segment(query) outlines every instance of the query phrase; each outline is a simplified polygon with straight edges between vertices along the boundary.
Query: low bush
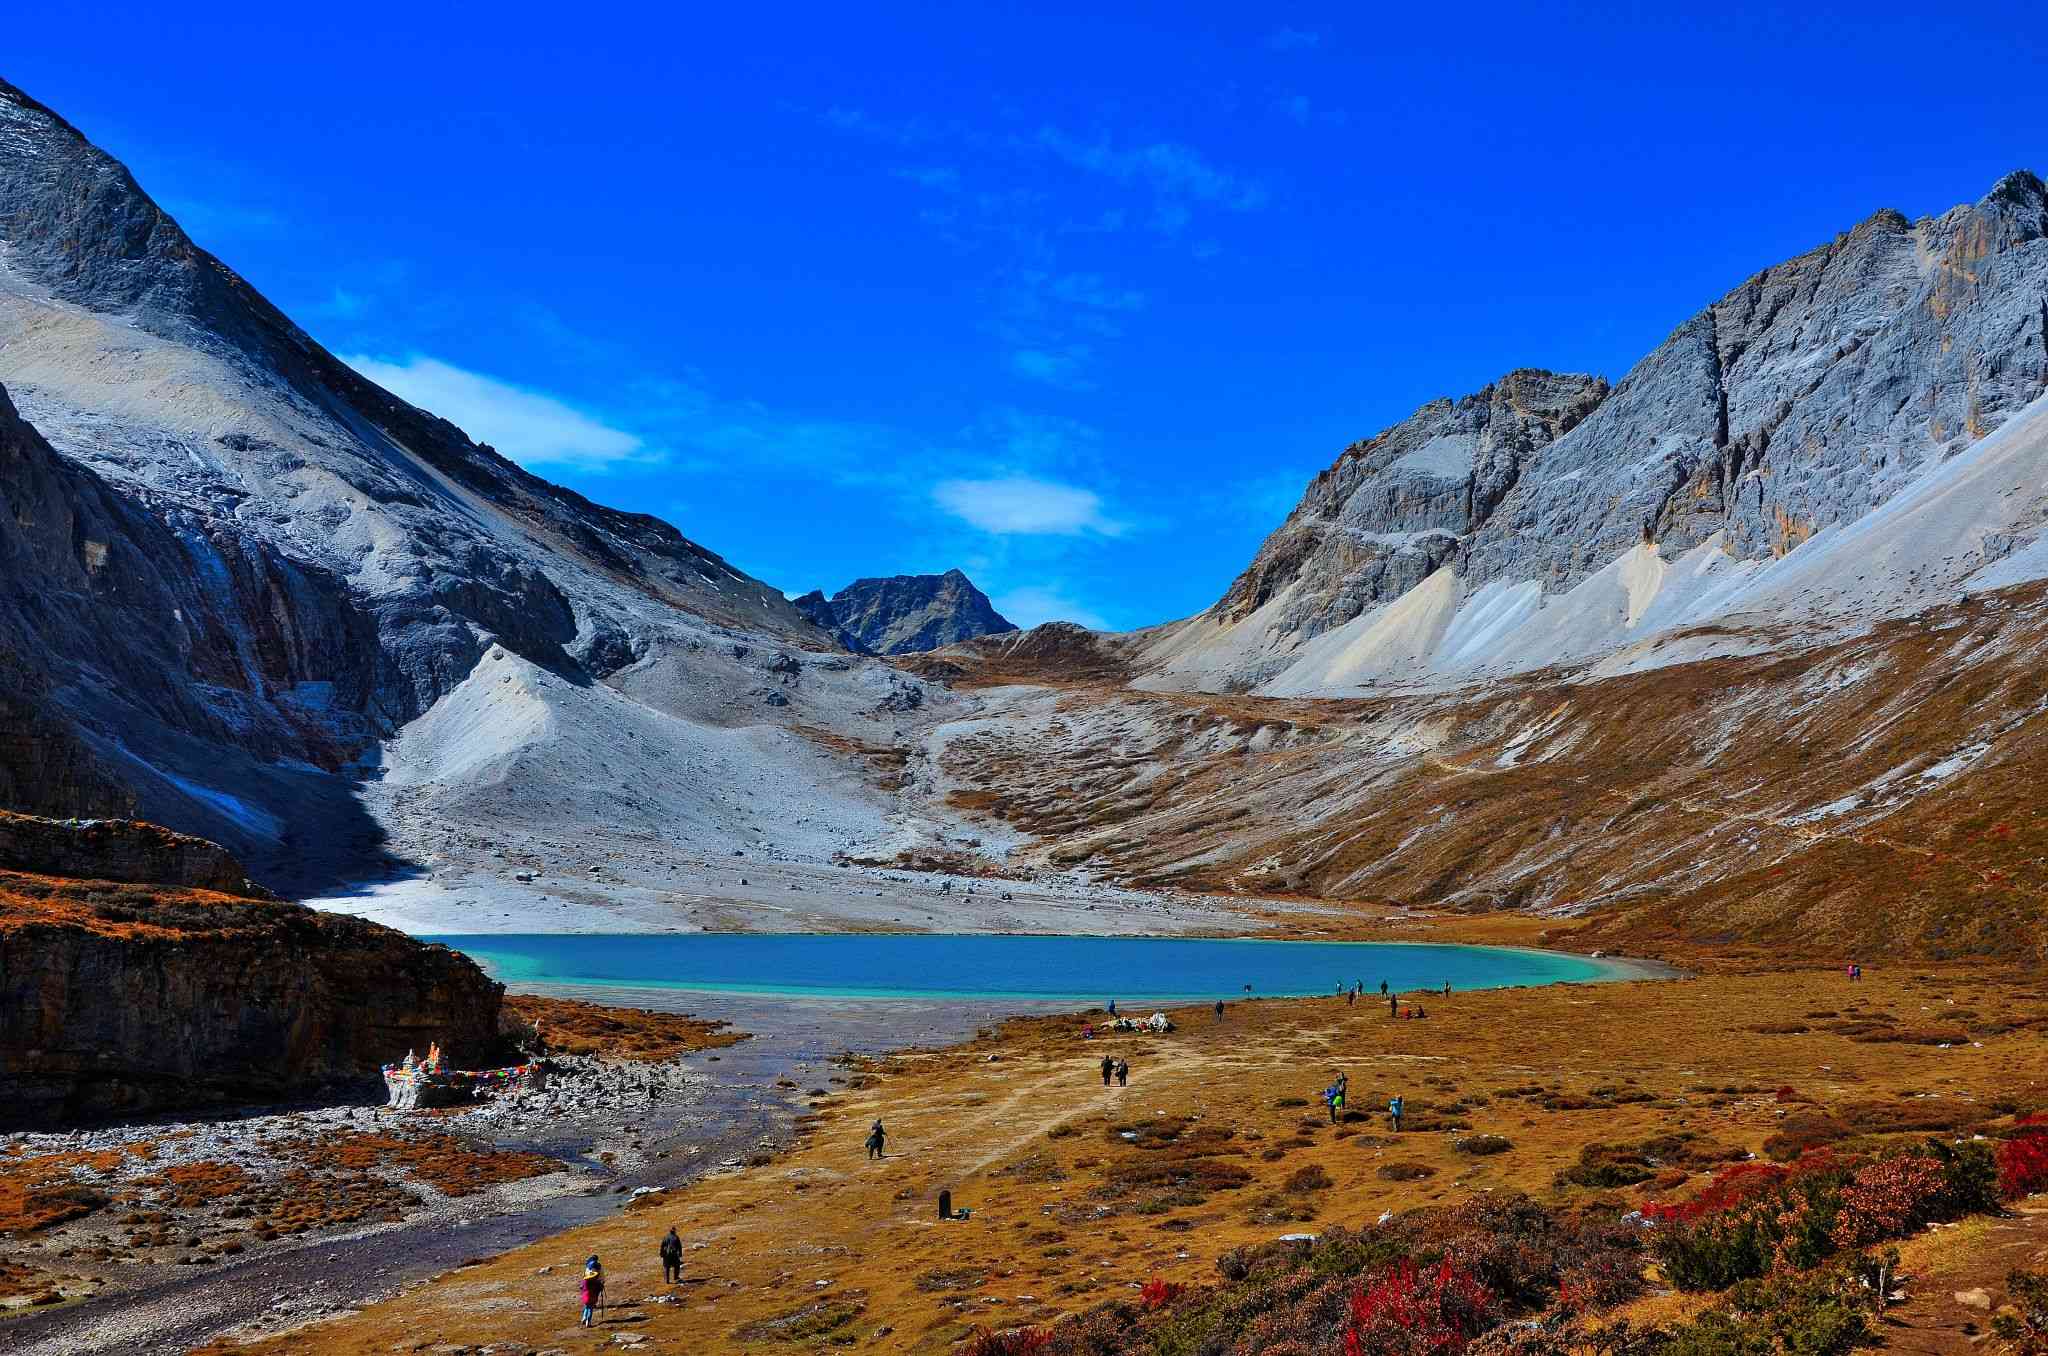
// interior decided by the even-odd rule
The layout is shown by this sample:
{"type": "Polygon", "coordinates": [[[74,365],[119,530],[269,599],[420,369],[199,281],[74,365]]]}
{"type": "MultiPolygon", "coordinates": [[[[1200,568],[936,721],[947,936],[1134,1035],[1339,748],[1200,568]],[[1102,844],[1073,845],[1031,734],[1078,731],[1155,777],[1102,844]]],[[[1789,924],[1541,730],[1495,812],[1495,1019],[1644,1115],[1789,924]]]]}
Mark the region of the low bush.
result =
{"type": "Polygon", "coordinates": [[[1360,1286],[1351,1298],[1343,1334],[1344,1356],[1460,1356],[1476,1337],[1499,1322],[1502,1316],[1497,1299],[1478,1280],[1446,1258],[1432,1267],[1418,1269],[1413,1262],[1401,1262],[1369,1284],[1360,1286]]]}
{"type": "Polygon", "coordinates": [[[1513,1148],[1511,1141],[1503,1136],[1495,1134],[1474,1134],[1461,1137],[1453,1141],[1453,1148],[1459,1152],[1477,1156],[1489,1156],[1506,1152],[1513,1148]]]}
{"type": "Polygon", "coordinates": [[[1140,1306],[1147,1311],[1156,1311],[1167,1307],[1179,1299],[1186,1290],[1185,1284],[1169,1281],[1155,1276],[1144,1284],[1140,1292],[1140,1306]]]}
{"type": "Polygon", "coordinates": [[[2010,1309],[1993,1319],[1993,1333],[2003,1341],[2011,1344],[2018,1356],[2048,1356],[2048,1273],[2015,1269],[2007,1275],[2006,1285],[2010,1309]]]}
{"type": "Polygon", "coordinates": [[[2048,1115],[2037,1113],[2022,1118],[2011,1136],[2001,1144],[1996,1152],[1999,1191],[2002,1199],[2011,1200],[2048,1190],[2048,1115]]]}
{"type": "Polygon", "coordinates": [[[1326,1170],[1319,1165],[1310,1164],[1296,1170],[1288,1176],[1282,1188],[1289,1193],[1301,1194],[1329,1189],[1333,1183],[1326,1170]]]}
{"type": "Polygon", "coordinates": [[[969,1356],[1038,1356],[1049,1351],[1054,1340],[1051,1329],[1028,1327],[992,1332],[985,1329],[977,1332],[969,1341],[965,1349],[969,1356]]]}
{"type": "Polygon", "coordinates": [[[1398,1161],[1383,1164],[1377,1168],[1376,1175],[1384,1180],[1395,1181],[1414,1181],[1426,1179],[1437,1174],[1437,1169],[1425,1164],[1409,1161],[1398,1161]]]}

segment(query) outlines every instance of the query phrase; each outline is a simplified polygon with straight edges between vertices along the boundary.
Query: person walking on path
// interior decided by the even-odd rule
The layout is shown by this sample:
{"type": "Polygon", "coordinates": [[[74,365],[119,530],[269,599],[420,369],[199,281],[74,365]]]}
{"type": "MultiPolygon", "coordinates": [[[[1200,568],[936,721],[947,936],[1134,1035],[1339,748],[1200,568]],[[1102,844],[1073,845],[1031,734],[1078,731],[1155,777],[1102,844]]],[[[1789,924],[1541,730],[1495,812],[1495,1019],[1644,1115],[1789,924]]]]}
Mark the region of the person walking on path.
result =
{"type": "Polygon", "coordinates": [[[1388,1106],[1391,1128],[1394,1133],[1399,1133],[1401,1129],[1401,1124],[1404,1111],[1404,1098],[1396,1094],[1390,1101],[1388,1106]]]}
{"type": "Polygon", "coordinates": [[[1355,987],[1347,992],[1346,1000],[1348,1006],[1354,1006],[1358,995],[1358,990],[1355,987]]]}
{"type": "Polygon", "coordinates": [[[883,1158],[886,1139],[886,1133],[882,1121],[878,1118],[873,1124],[865,1143],[869,1159],[873,1160],[883,1158]]]}
{"type": "Polygon", "coordinates": [[[664,1283],[673,1284],[681,1283],[682,1245],[676,1229],[672,1226],[660,1242],[659,1251],[663,1269],[664,1283]]]}
{"type": "Polygon", "coordinates": [[[1100,1063],[1100,1069],[1103,1086],[1109,1086],[1114,1072],[1115,1060],[1111,1055],[1104,1055],[1100,1063]]]}
{"type": "Polygon", "coordinates": [[[1451,996],[1452,988],[1450,981],[1446,980],[1443,987],[1443,996],[1447,998],[1451,996]]]}
{"type": "Polygon", "coordinates": [[[1115,1063],[1115,1074],[1118,1087],[1127,1086],[1130,1069],[1127,1061],[1120,1058],[1115,1063]]]}
{"type": "Polygon", "coordinates": [[[1380,983],[1379,990],[1383,997],[1389,995],[1389,985],[1387,981],[1383,979],[1380,983]]]}
{"type": "Polygon", "coordinates": [[[1399,1003],[1398,994],[1389,994],[1390,1014],[1390,1018],[1398,1018],[1399,1014],[1398,1005],[1399,1003]]]}
{"type": "Polygon", "coordinates": [[[1113,1019],[1117,1014],[1116,1000],[1112,998],[1107,1002],[1107,1014],[1113,1019]]]}
{"type": "Polygon", "coordinates": [[[1214,1003],[1214,1013],[1216,1022],[1221,1022],[1224,1017],[1224,1005],[1223,1001],[1219,999],[1214,1003]]]}
{"type": "Polygon", "coordinates": [[[581,1326],[593,1326],[593,1317],[601,1309],[604,1289],[604,1278],[601,1264],[597,1256],[593,1255],[587,1260],[580,1288],[580,1297],[582,1305],[581,1326]]]}

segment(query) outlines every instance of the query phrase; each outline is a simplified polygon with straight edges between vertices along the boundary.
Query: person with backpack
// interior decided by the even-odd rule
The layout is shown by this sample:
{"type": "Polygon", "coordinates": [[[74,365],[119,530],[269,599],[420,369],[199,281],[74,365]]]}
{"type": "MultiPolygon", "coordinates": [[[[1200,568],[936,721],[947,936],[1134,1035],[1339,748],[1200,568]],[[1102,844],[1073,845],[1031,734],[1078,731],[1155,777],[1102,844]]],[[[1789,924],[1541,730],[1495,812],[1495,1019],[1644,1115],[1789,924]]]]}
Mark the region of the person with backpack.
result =
{"type": "Polygon", "coordinates": [[[659,1253],[663,1269],[664,1283],[677,1284],[681,1282],[682,1246],[677,1230],[672,1226],[660,1242],[659,1253]]]}
{"type": "Polygon", "coordinates": [[[881,1119],[877,1117],[865,1142],[869,1160],[883,1159],[886,1139],[886,1133],[881,1119]]]}
{"type": "Polygon", "coordinates": [[[1100,1062],[1100,1070],[1103,1086],[1109,1086],[1115,1069],[1115,1058],[1105,1053],[1100,1062]]]}
{"type": "Polygon", "coordinates": [[[1391,1128],[1394,1133],[1399,1133],[1401,1129],[1401,1124],[1404,1111],[1404,1100],[1402,1096],[1396,1095],[1390,1101],[1388,1106],[1391,1128]]]}
{"type": "Polygon", "coordinates": [[[1127,1086],[1130,1069],[1127,1061],[1120,1058],[1115,1063],[1115,1074],[1118,1087],[1127,1086]]]}
{"type": "Polygon", "coordinates": [[[593,1316],[601,1310],[605,1285],[603,1270],[600,1260],[593,1254],[586,1262],[580,1288],[580,1296],[582,1305],[581,1326],[593,1326],[593,1316]]]}

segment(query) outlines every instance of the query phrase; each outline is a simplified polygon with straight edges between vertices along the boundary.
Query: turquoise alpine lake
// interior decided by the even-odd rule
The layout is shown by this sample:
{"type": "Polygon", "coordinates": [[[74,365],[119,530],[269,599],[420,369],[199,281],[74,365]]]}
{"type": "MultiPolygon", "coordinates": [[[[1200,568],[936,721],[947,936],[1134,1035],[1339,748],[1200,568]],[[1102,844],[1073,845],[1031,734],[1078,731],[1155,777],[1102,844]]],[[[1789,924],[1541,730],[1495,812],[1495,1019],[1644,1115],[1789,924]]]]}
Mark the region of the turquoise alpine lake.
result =
{"type": "Polygon", "coordinates": [[[1357,984],[1376,997],[1383,981],[1394,991],[1490,988],[1611,979],[1634,972],[1599,960],[1538,950],[1467,945],[975,934],[479,934],[424,937],[470,955],[497,979],[512,985],[608,986],[820,998],[987,999],[1139,1003],[1245,997],[1326,995],[1357,984]]]}

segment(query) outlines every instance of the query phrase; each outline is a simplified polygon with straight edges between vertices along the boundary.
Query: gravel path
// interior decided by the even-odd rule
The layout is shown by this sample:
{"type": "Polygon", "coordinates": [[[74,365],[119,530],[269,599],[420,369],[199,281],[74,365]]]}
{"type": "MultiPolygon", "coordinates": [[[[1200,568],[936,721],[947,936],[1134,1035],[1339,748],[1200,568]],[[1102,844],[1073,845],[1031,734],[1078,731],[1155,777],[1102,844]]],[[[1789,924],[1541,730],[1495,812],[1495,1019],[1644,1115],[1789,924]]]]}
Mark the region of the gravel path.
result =
{"type": "MultiPolygon", "coordinates": [[[[138,1355],[181,1352],[221,1335],[278,1331],[384,1298],[419,1280],[614,1213],[641,1187],[671,1188],[708,1172],[732,1170],[759,1148],[785,1143],[800,1095],[774,1086],[785,1078],[805,1086],[825,1081],[833,1056],[952,1042],[1007,1014],[1072,1005],[766,999],[654,990],[548,988],[550,994],[727,1019],[754,1038],[660,1067],[684,1073],[663,1085],[677,1089],[649,1108],[633,1090],[656,1077],[647,1067],[613,1066],[609,1094],[587,1073],[562,1082],[565,1093],[579,1089],[590,1104],[536,1117],[532,1109],[505,1108],[462,1120],[464,1131],[479,1132],[507,1147],[534,1148],[586,1164],[586,1187],[534,1203],[517,1205],[519,1184],[493,1197],[453,1200],[424,1217],[272,1249],[80,1304],[0,1321],[0,1347],[17,1356],[138,1355]],[[589,1158],[598,1144],[625,1144],[635,1125],[643,1148],[615,1170],[589,1158]]],[[[305,1113],[311,1119],[350,1116],[346,1109],[305,1113]]],[[[191,1123],[200,1134],[220,1132],[220,1123],[191,1123]]]]}

